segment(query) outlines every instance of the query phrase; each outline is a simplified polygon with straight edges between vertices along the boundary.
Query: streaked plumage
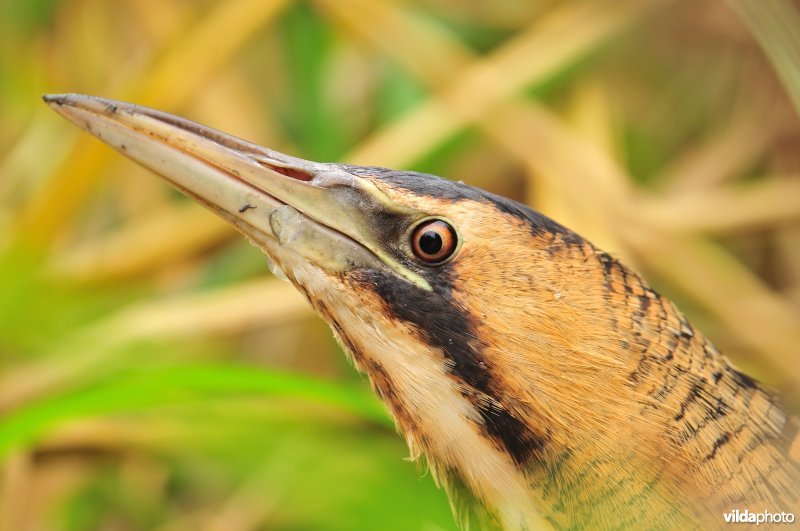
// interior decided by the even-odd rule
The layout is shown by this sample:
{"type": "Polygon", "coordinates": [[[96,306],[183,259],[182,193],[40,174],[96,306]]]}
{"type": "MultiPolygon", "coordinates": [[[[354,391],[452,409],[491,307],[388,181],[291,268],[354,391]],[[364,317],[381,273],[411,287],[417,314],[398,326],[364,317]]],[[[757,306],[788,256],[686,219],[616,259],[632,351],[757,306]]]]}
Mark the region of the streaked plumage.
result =
{"type": "Polygon", "coordinates": [[[800,441],[797,424],[760,385],[734,368],[670,302],[656,293],[634,272],[571,231],[524,206],[460,183],[416,173],[336,164],[318,164],[286,156],[169,115],[126,104],[80,96],[52,96],[47,101],[68,118],[131,157],[159,172],[178,188],[210,206],[263,249],[325,319],[360,371],[367,374],[377,394],[384,400],[415,457],[425,457],[466,525],[512,529],[568,528],[575,529],[722,527],[722,513],[733,508],[797,512],[800,493],[800,441]],[[422,221],[434,218],[452,226],[458,243],[451,258],[434,266],[421,260],[411,241],[422,221]]]}

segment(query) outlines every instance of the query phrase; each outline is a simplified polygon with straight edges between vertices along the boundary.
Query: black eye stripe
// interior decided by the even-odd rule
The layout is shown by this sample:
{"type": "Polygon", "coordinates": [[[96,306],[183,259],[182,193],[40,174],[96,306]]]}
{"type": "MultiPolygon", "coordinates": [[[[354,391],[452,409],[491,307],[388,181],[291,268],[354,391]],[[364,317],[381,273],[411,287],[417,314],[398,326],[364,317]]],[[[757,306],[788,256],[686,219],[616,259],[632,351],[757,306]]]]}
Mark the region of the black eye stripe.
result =
{"type": "Polygon", "coordinates": [[[411,238],[411,246],[415,256],[427,265],[438,265],[444,262],[453,254],[457,247],[458,243],[458,237],[454,228],[448,223],[442,220],[435,219],[426,221],[422,223],[414,229],[411,238]]]}

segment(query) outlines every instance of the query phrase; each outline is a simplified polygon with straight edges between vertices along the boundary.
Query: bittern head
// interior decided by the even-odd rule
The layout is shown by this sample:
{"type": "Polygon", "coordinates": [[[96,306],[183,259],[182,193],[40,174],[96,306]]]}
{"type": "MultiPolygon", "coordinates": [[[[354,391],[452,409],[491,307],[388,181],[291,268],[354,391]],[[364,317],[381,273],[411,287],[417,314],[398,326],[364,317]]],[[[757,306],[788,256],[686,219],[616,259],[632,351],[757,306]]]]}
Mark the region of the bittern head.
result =
{"type": "MultiPolygon", "coordinates": [[[[687,345],[704,345],[700,336],[633,273],[571,231],[524,206],[467,185],[417,173],[351,165],[312,162],[288,156],[171,115],[125,103],[78,95],[52,95],[44,98],[59,113],[129,157],[165,177],[173,186],[214,210],[264,251],[276,270],[295,285],[330,326],[358,368],[366,373],[406,438],[414,456],[424,453],[437,476],[450,490],[467,492],[484,515],[510,529],[613,522],[590,507],[592,497],[608,500],[615,496],[641,519],[658,513],[672,524],[681,521],[683,502],[678,496],[692,463],[670,462],[675,443],[664,439],[665,420],[674,418],[677,407],[663,411],[639,385],[660,378],[635,350],[650,330],[679,330],[687,345]],[[619,485],[635,485],[636,503],[621,495],[619,485]],[[564,494],[569,484],[580,485],[582,494],[564,494]]],[[[721,375],[729,368],[713,355],[702,369],[721,375]]],[[[698,383],[686,377],[696,396],[698,383]]]]}

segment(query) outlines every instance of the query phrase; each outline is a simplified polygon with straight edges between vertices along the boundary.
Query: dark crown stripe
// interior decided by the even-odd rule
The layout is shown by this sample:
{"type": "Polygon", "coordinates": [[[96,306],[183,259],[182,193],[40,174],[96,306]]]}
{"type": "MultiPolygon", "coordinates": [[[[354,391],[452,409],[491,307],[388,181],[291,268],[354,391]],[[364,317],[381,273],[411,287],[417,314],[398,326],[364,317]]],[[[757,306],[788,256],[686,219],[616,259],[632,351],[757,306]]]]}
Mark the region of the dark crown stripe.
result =
{"type": "Polygon", "coordinates": [[[493,205],[501,213],[515,217],[529,226],[532,234],[558,235],[561,242],[567,245],[583,245],[586,241],[579,235],[546,216],[520,203],[459,182],[447,180],[435,175],[408,171],[399,171],[378,167],[366,167],[347,165],[341,165],[342,169],[356,175],[371,176],[394,187],[404,189],[422,197],[432,197],[447,201],[469,200],[493,205]]]}

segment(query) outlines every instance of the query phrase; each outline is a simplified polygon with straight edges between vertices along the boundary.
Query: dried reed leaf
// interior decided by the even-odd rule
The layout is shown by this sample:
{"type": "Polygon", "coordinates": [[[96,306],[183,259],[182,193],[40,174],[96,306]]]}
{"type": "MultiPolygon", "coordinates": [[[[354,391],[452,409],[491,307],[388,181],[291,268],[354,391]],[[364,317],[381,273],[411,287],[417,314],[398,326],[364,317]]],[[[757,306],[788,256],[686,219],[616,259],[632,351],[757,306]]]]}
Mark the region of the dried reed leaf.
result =
{"type": "Polygon", "coordinates": [[[150,302],[129,307],[86,329],[76,331],[72,340],[60,345],[46,358],[0,375],[0,413],[10,410],[40,394],[56,392],[72,381],[80,379],[84,375],[107,371],[114,367],[114,360],[108,358],[108,351],[115,346],[139,340],[185,337],[196,338],[223,334],[230,335],[258,327],[264,328],[299,320],[312,315],[311,310],[300,294],[289,284],[273,279],[251,281],[201,294],[193,294],[157,302],[150,302]]]}
{"type": "Polygon", "coordinates": [[[29,519],[27,515],[31,507],[22,501],[29,499],[31,488],[31,479],[33,466],[31,454],[23,452],[14,454],[5,460],[0,467],[0,530],[7,531],[27,528],[29,519]]]}
{"type": "MultiPolygon", "coordinates": [[[[12,214],[23,205],[19,204],[32,194],[40,182],[42,176],[55,170],[73,148],[77,135],[73,128],[67,128],[63,125],[52,121],[52,114],[45,107],[34,113],[26,127],[12,147],[0,160],[0,202],[2,212],[1,216],[11,218],[12,214]],[[42,157],[42,146],[47,146],[47,157],[42,157]]],[[[1,227],[6,225],[0,217],[1,227]]]]}
{"type": "Polygon", "coordinates": [[[743,19],[765,52],[782,82],[794,105],[796,113],[800,116],[800,9],[790,0],[761,0],[757,2],[745,0],[727,0],[728,5],[743,19]]]}
{"type": "Polygon", "coordinates": [[[119,341],[129,341],[142,338],[159,339],[182,337],[197,337],[199,330],[201,335],[226,335],[237,334],[253,329],[270,327],[303,319],[313,315],[311,308],[303,297],[291,284],[269,278],[244,282],[231,287],[215,290],[209,293],[192,294],[170,300],[145,303],[125,310],[102,325],[103,330],[119,341]]]}
{"type": "MultiPolygon", "coordinates": [[[[483,120],[483,127],[495,140],[524,160],[534,171],[534,194],[540,182],[563,198],[561,202],[565,216],[564,221],[603,248],[619,253],[624,250],[613,235],[613,226],[623,220],[628,208],[628,197],[631,192],[630,180],[625,172],[598,147],[580,137],[550,111],[535,103],[510,102],[500,107],[489,117],[483,120]]],[[[531,201],[536,206],[536,196],[531,196],[531,201]]]]}
{"type": "Polygon", "coordinates": [[[171,207],[145,215],[140,215],[106,236],[95,237],[80,245],[67,250],[52,261],[49,271],[54,276],[82,282],[103,282],[136,276],[166,262],[178,261],[194,254],[201,249],[210,247],[224,238],[232,237],[236,231],[223,221],[211,215],[202,207],[193,203],[187,203],[180,206],[171,207]]]}
{"type": "Polygon", "coordinates": [[[252,481],[239,486],[216,508],[212,512],[200,525],[200,529],[207,531],[256,531],[263,528],[270,515],[279,508],[279,501],[274,496],[270,499],[265,499],[262,481],[252,481]]]}
{"type": "Polygon", "coordinates": [[[617,33],[658,6],[663,2],[638,3],[625,1],[611,4],[605,2],[565,4],[488,56],[473,62],[452,79],[448,88],[435,99],[430,100],[388,127],[374,134],[350,153],[348,160],[359,164],[399,167],[407,165],[459,131],[494,110],[495,106],[519,93],[524,87],[546,78],[617,33]]]}
{"type": "Polygon", "coordinates": [[[173,41],[173,46],[164,53],[143,80],[141,87],[135,91],[136,100],[144,104],[156,103],[163,108],[174,108],[190,97],[197,87],[223,66],[258,31],[271,21],[289,4],[289,0],[237,0],[220,3],[198,23],[192,26],[190,32],[173,41]]]}
{"type": "Polygon", "coordinates": [[[765,228],[774,225],[800,222],[800,175],[790,178],[768,177],[745,183],[713,188],[709,190],[697,191],[643,199],[637,207],[642,216],[650,223],[664,230],[680,232],[734,233],[765,228]]]}
{"type": "Polygon", "coordinates": [[[371,0],[320,0],[319,4],[338,22],[342,23],[349,29],[363,36],[381,52],[395,59],[414,75],[424,81],[432,88],[446,87],[464,66],[474,59],[474,55],[461,42],[439,25],[411,10],[408,6],[392,2],[375,2],[371,0]]]}
{"type": "MultiPolygon", "coordinates": [[[[254,33],[272,20],[288,2],[288,0],[234,0],[219,3],[198,23],[191,26],[185,34],[175,35],[152,68],[139,74],[119,97],[167,109],[174,108],[191,95],[198,85],[219,70],[222,66],[254,33]]],[[[19,238],[36,245],[42,245],[50,240],[67,219],[73,215],[94,188],[111,155],[110,149],[83,134],[71,153],[53,176],[48,178],[48,184],[26,207],[21,214],[16,232],[19,238]]]]}
{"type": "Polygon", "coordinates": [[[779,276],[779,283],[784,286],[784,292],[787,298],[798,308],[800,308],[800,228],[797,225],[776,231],[773,238],[777,248],[776,253],[780,271],[779,276]]]}
{"type": "Polygon", "coordinates": [[[742,111],[738,112],[729,123],[722,124],[718,129],[713,129],[703,141],[693,143],[661,171],[655,180],[669,190],[690,192],[700,189],[706,189],[732,179],[751,167],[765,152],[774,141],[778,131],[779,122],[775,118],[775,110],[759,98],[754,101],[749,101],[742,111]]]}
{"type": "Polygon", "coordinates": [[[616,155],[618,144],[615,118],[613,114],[613,106],[605,88],[599,82],[590,79],[577,83],[567,113],[567,120],[573,130],[590,144],[596,146],[611,157],[616,163],[620,164],[616,155]]]}

